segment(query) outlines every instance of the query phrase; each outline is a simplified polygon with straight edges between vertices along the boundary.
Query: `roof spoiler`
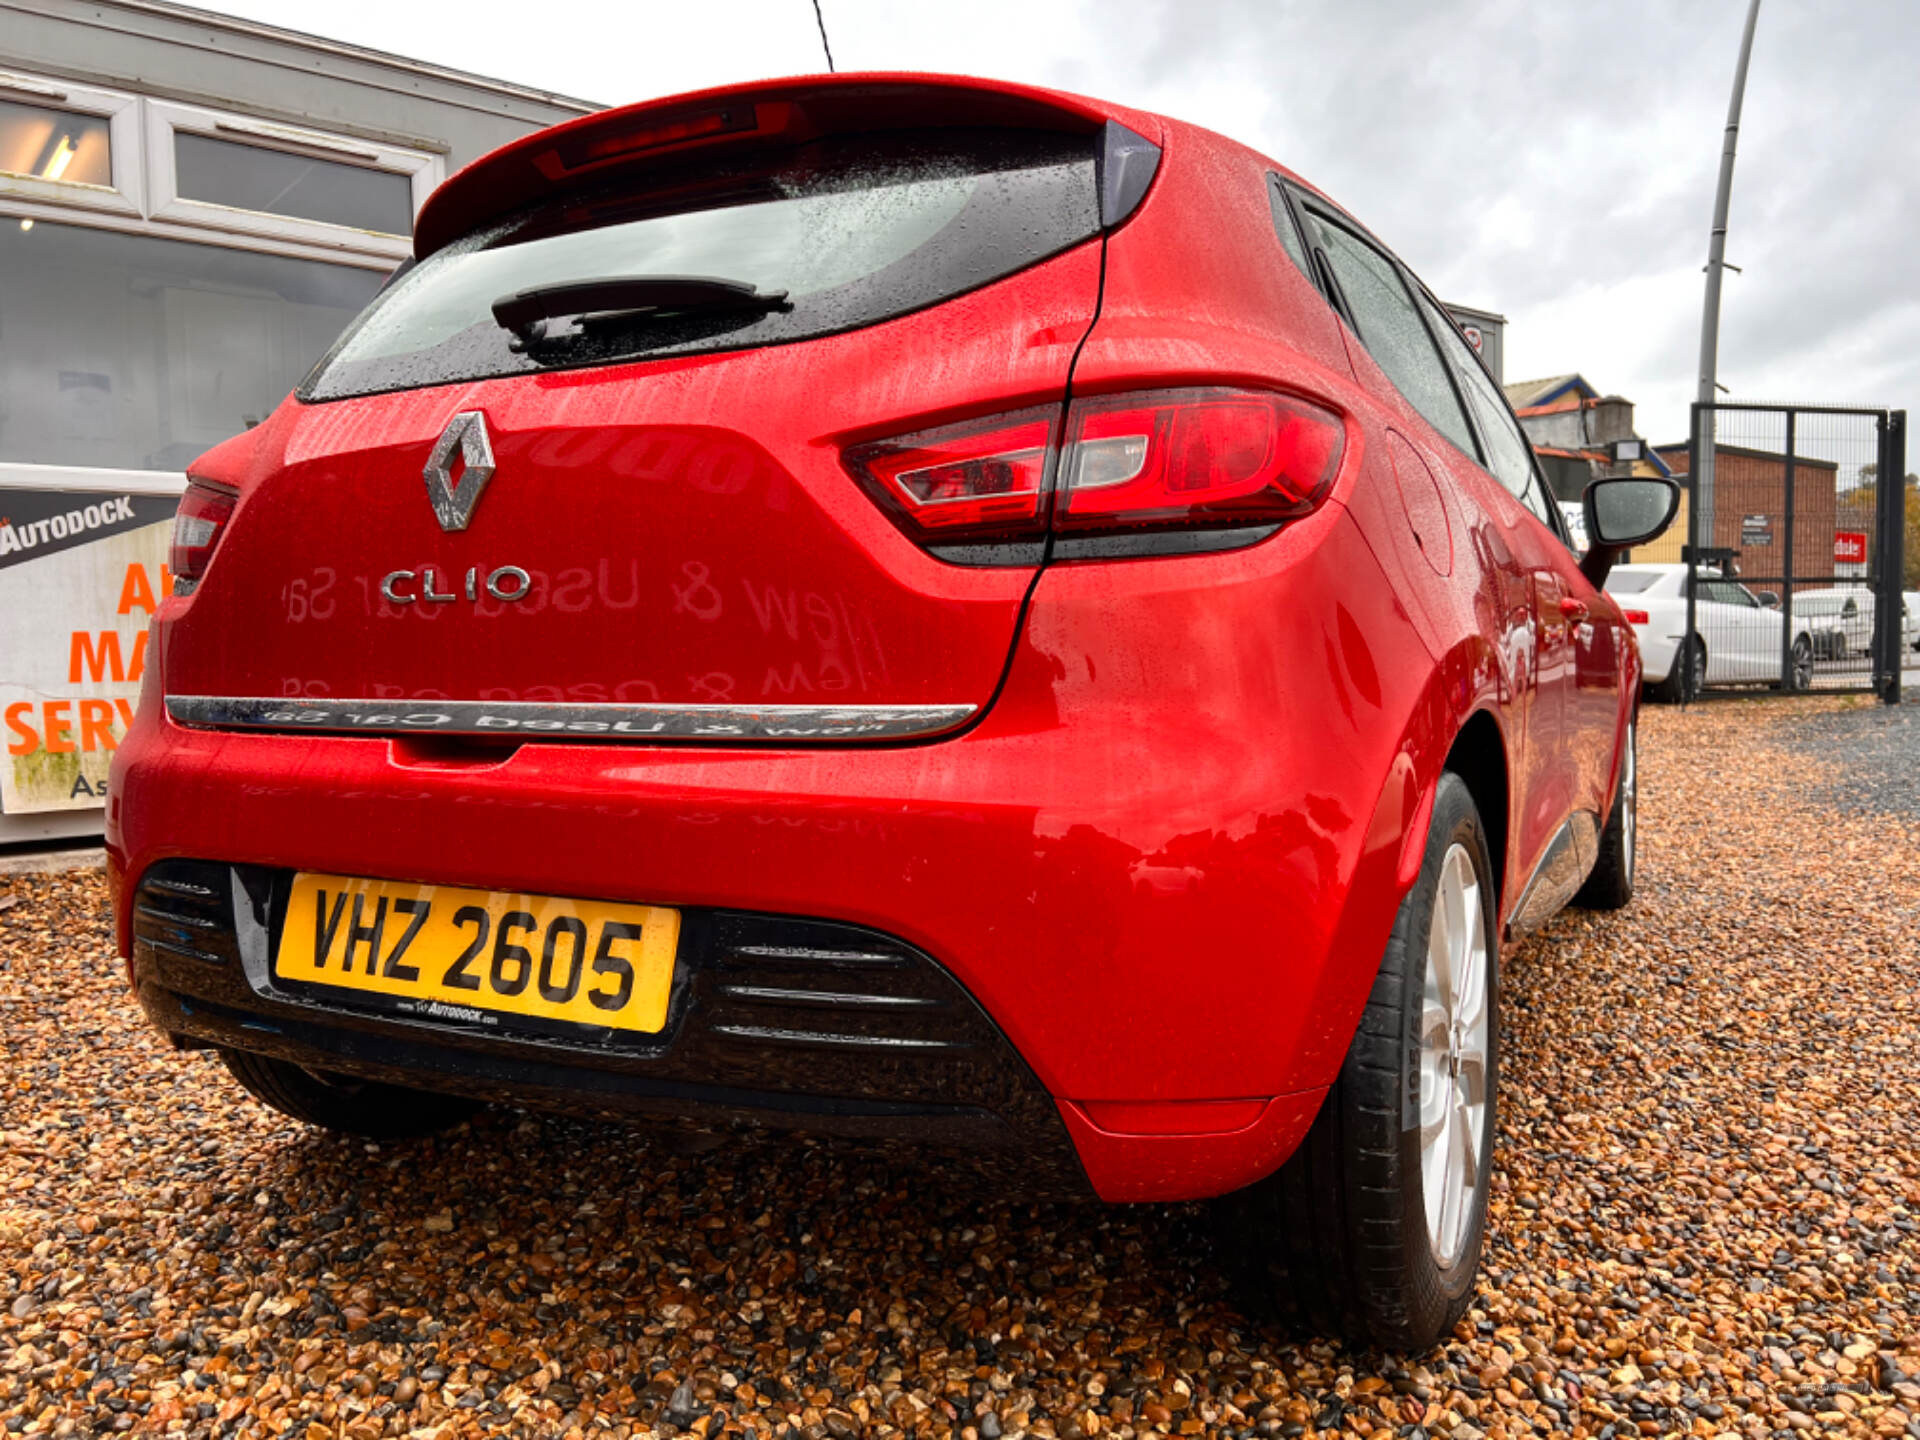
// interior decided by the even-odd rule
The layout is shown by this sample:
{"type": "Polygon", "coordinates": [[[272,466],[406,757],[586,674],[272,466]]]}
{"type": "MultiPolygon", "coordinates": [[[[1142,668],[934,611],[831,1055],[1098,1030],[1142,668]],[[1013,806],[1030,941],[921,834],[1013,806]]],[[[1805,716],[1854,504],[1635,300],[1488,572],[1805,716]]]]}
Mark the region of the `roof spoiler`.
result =
{"type": "Polygon", "coordinates": [[[415,222],[415,258],[423,259],[462,235],[500,220],[548,196],[703,152],[765,144],[794,145],[828,135],[949,126],[1028,129],[1100,136],[1099,178],[1102,225],[1115,226],[1137,207],[1158,168],[1160,128],[1154,116],[1061,92],[963,77],[887,74],[846,74],[734,86],[598,112],[517,139],[464,167],[432,193],[415,222]]]}

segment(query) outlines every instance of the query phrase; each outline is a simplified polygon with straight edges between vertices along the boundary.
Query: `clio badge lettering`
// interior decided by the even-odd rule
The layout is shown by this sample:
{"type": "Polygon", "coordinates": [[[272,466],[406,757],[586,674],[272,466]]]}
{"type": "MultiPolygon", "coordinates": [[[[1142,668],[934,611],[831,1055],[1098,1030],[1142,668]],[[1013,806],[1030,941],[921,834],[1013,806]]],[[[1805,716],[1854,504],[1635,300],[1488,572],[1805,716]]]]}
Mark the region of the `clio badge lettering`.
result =
{"type": "Polygon", "coordinates": [[[457,592],[436,589],[441,582],[436,567],[428,566],[419,570],[401,569],[388,573],[380,582],[381,595],[394,605],[408,605],[418,602],[449,603],[464,597],[468,601],[477,601],[482,585],[489,596],[504,603],[524,600],[532,588],[532,577],[526,569],[512,564],[491,569],[483,577],[481,567],[469,567],[457,592]]]}
{"type": "MultiPolygon", "coordinates": [[[[431,451],[423,471],[431,507],[443,530],[450,533],[467,530],[474,511],[496,469],[484,415],[478,411],[461,411],[450,419],[431,451]]],[[[525,599],[532,587],[531,575],[523,567],[508,565],[489,570],[482,581],[480,567],[468,568],[458,592],[439,590],[436,568],[394,570],[380,580],[381,595],[392,604],[451,603],[463,597],[470,602],[477,601],[482,583],[489,597],[506,603],[525,599]]]]}

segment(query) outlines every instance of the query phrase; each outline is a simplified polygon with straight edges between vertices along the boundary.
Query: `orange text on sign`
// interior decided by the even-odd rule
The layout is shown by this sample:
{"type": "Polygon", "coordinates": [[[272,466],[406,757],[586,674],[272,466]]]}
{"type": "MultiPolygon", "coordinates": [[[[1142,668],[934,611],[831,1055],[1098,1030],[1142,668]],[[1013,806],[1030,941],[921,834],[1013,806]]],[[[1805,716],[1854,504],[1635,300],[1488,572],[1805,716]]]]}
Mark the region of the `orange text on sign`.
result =
{"type": "Polygon", "coordinates": [[[118,742],[112,726],[117,716],[125,728],[131,726],[135,714],[130,700],[86,698],[77,700],[51,700],[39,702],[17,702],[6,707],[3,718],[9,735],[7,754],[14,756],[27,755],[44,748],[46,752],[55,754],[116,749],[118,742]]]}

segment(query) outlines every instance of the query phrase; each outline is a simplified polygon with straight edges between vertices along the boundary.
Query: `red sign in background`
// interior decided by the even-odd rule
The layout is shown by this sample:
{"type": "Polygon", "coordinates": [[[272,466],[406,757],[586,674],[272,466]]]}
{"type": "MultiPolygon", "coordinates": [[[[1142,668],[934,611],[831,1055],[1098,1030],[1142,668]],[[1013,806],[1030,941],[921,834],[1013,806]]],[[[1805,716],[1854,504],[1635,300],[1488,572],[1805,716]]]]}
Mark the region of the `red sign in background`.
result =
{"type": "Polygon", "coordinates": [[[1867,558],[1868,536],[1862,532],[1836,532],[1834,537],[1833,558],[1836,564],[1866,564],[1867,558]]]}

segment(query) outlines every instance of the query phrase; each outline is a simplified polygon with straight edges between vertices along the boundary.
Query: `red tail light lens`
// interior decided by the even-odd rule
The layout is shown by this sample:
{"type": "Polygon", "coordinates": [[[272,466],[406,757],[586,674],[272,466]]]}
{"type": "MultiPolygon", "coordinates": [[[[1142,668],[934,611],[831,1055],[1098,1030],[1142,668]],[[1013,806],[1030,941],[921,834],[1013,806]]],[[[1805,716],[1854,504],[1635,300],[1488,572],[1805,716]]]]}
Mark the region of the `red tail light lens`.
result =
{"type": "Polygon", "coordinates": [[[1051,407],[920,433],[857,448],[845,456],[851,472],[909,536],[927,543],[1039,539],[1045,532],[1044,504],[1055,454],[1058,410],[1051,407]]]}
{"type": "Polygon", "coordinates": [[[1624,609],[1623,614],[1627,624],[1638,626],[1648,625],[1650,621],[1649,611],[1634,609],[1624,609]]]}
{"type": "Polygon", "coordinates": [[[237,492],[190,476],[189,482],[175,515],[168,565],[174,576],[174,594],[191,593],[205,572],[222,533],[237,504],[237,492]]]}
{"type": "MultiPolygon", "coordinates": [[[[1057,409],[1035,409],[865,445],[846,452],[847,468],[905,533],[947,559],[981,555],[983,546],[1043,539],[1050,529],[1070,546],[1055,553],[1145,554],[1192,548],[1193,532],[1272,527],[1313,512],[1330,492],[1344,452],[1344,427],[1339,415],[1309,402],[1268,392],[1199,388],[1129,393],[1074,402],[1061,444],[1057,409]],[[1156,542],[1151,537],[1182,531],[1187,539],[1156,542]]],[[[986,563],[1034,563],[1038,556],[1021,553],[986,563]]]]}
{"type": "Polygon", "coordinates": [[[1076,401],[1069,418],[1066,477],[1054,517],[1058,532],[1213,528],[1278,524],[1313,512],[1331,489],[1345,445],[1341,417],[1310,403],[1277,394],[1193,388],[1076,401]]]}

